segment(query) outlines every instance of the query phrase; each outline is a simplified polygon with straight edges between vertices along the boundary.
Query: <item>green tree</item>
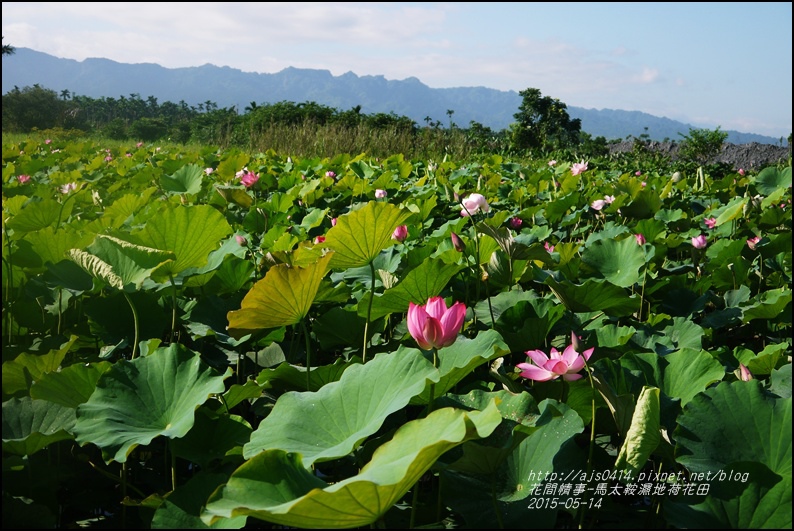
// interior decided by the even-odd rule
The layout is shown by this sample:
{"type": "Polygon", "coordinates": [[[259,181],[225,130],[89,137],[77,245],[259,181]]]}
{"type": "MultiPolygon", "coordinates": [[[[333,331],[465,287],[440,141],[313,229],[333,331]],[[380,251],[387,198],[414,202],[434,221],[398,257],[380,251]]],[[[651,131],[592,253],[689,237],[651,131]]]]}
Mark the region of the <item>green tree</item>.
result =
{"type": "MultiPolygon", "coordinates": [[[[11,55],[15,53],[15,48],[8,44],[4,44],[3,42],[2,47],[2,54],[3,56],[7,55],[11,55]]],[[[4,40],[4,36],[2,36],[3,41],[4,40]]]]}
{"type": "Polygon", "coordinates": [[[719,125],[715,130],[690,128],[688,135],[678,134],[684,139],[679,146],[679,153],[681,158],[685,160],[694,161],[700,164],[704,164],[720,152],[724,143],[728,136],[727,132],[720,131],[719,125]]]}
{"type": "Polygon", "coordinates": [[[528,88],[518,93],[523,99],[518,111],[513,117],[517,120],[511,127],[511,142],[514,149],[542,149],[546,150],[563,148],[578,145],[581,126],[581,121],[577,119],[571,119],[567,111],[567,105],[559,100],[546,96],[542,96],[540,90],[536,88],[528,88]]]}

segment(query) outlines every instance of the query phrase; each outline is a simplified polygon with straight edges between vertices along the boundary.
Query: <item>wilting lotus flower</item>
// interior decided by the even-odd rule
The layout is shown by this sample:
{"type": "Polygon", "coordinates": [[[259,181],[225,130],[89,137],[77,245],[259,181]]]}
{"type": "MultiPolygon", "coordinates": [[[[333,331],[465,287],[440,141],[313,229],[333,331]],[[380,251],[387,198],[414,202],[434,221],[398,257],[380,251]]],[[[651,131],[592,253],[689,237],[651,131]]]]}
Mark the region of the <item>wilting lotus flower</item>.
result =
{"type": "Polygon", "coordinates": [[[402,242],[406,239],[408,234],[408,230],[407,225],[401,225],[396,227],[392,235],[392,238],[400,242],[402,242]]]}
{"type": "Polygon", "coordinates": [[[714,229],[716,225],[717,219],[713,217],[709,218],[705,218],[703,223],[707,226],[706,227],[710,229],[714,229]]]}
{"type": "Polygon", "coordinates": [[[24,174],[17,176],[18,181],[20,184],[24,184],[31,180],[31,176],[24,174]]]}
{"type": "MultiPolygon", "coordinates": [[[[578,373],[585,367],[585,363],[592,355],[594,348],[589,349],[580,354],[575,349],[572,343],[561,353],[552,347],[549,357],[540,350],[527,351],[526,354],[533,363],[522,363],[517,365],[522,371],[519,376],[536,381],[546,381],[559,378],[561,375],[565,381],[572,381],[580,379],[582,375],[578,373]]],[[[572,339],[575,337],[572,332],[572,339]]]]}
{"type": "Polygon", "coordinates": [[[484,196],[478,193],[474,193],[463,199],[462,204],[463,207],[460,215],[464,217],[472,215],[481,210],[485,213],[490,212],[490,207],[484,196]]]}
{"type": "Polygon", "coordinates": [[[376,189],[375,192],[375,198],[378,199],[384,198],[387,197],[387,193],[386,190],[380,189],[376,189]]]}
{"type": "Polygon", "coordinates": [[[641,234],[635,234],[636,242],[637,240],[638,245],[644,245],[646,242],[646,240],[643,234],[639,233],[641,234]]]}
{"type": "Polygon", "coordinates": [[[459,252],[463,252],[465,249],[465,244],[461,239],[456,233],[452,232],[451,235],[451,240],[455,249],[459,252]]]}
{"type": "Polygon", "coordinates": [[[756,236],[747,240],[747,244],[750,249],[755,250],[757,245],[761,240],[761,236],[756,236]]]}
{"type": "Polygon", "coordinates": [[[407,318],[408,322],[408,330],[421,349],[426,350],[442,348],[454,343],[465,319],[466,307],[462,302],[456,302],[448,309],[443,297],[431,297],[425,305],[417,305],[410,301],[407,318]]]}
{"type": "Polygon", "coordinates": [[[691,242],[694,248],[698,249],[702,249],[706,247],[707,245],[707,238],[705,235],[701,234],[701,235],[691,238],[691,242]]]}
{"type": "Polygon", "coordinates": [[[579,163],[574,163],[571,168],[571,172],[573,176],[578,175],[582,173],[588,169],[588,164],[583,160],[579,163]]]}
{"type": "Polygon", "coordinates": [[[509,221],[510,226],[514,229],[518,230],[522,225],[522,223],[523,223],[521,219],[516,217],[512,217],[509,221]]]}
{"type": "Polygon", "coordinates": [[[243,185],[247,188],[249,188],[255,184],[259,179],[258,175],[248,171],[246,171],[240,178],[243,185]]]}

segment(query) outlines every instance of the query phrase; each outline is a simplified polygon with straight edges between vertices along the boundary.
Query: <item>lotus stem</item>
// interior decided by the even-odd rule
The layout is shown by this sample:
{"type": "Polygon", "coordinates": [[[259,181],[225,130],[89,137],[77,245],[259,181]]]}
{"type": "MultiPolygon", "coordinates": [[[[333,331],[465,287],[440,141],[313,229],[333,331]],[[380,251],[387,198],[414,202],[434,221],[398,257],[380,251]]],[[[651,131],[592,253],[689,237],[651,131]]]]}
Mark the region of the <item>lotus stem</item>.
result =
{"type": "Polygon", "coordinates": [[[310,343],[310,337],[306,323],[306,317],[301,322],[302,327],[306,345],[306,388],[307,392],[311,390],[310,387],[311,356],[310,343]]]}
{"type": "Polygon", "coordinates": [[[134,325],[134,336],[133,349],[131,359],[135,359],[137,353],[139,337],[139,323],[137,311],[130,297],[126,292],[122,291],[122,292],[128,303],[131,309],[133,315],[134,325]]]}
{"type": "Polygon", "coordinates": [[[368,332],[371,316],[372,303],[373,303],[375,287],[375,272],[374,263],[370,261],[371,277],[371,282],[370,299],[368,303],[367,316],[365,324],[363,350],[362,363],[366,363],[367,355],[368,332]]]}

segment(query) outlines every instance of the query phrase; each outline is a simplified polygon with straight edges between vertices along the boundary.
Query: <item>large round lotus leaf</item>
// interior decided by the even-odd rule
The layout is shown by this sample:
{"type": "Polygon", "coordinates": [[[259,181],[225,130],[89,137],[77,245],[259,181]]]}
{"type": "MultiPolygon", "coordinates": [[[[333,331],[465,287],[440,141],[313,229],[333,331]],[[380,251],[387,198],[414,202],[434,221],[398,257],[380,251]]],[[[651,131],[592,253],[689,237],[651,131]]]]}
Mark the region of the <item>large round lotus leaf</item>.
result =
{"type": "Polygon", "coordinates": [[[142,245],[172,252],[176,257],[176,261],[168,263],[157,269],[154,276],[163,280],[176,275],[190,268],[199,268],[207,263],[209,253],[219,247],[220,241],[233,232],[223,215],[214,208],[207,205],[181,206],[167,209],[150,218],[143,229],[132,235],[142,245]]]}
{"type": "Polygon", "coordinates": [[[264,278],[255,284],[244,298],[240,309],[228,313],[229,333],[236,338],[260,329],[273,328],[298,323],[308,312],[334,253],[328,253],[314,264],[303,267],[280,264],[270,268],[264,278]]]}
{"type": "Polygon", "coordinates": [[[425,418],[408,422],[398,429],[393,438],[376,450],[371,460],[357,475],[329,486],[305,468],[298,454],[277,450],[262,452],[238,468],[223,488],[216,490],[208,502],[201,520],[210,524],[218,518],[247,515],[283,525],[307,528],[351,528],[369,525],[376,521],[396,503],[419,479],[443,453],[468,440],[486,437],[502,422],[496,405],[492,403],[483,411],[466,412],[459,409],[447,408],[436,410],[425,418]]]}
{"type": "Polygon", "coordinates": [[[228,480],[228,474],[203,472],[197,474],[186,483],[177,487],[155,511],[151,524],[151,529],[205,529],[209,528],[222,529],[240,529],[245,525],[247,517],[241,516],[230,518],[220,518],[209,527],[202,522],[200,516],[204,503],[216,488],[228,480]]]}
{"type": "Polygon", "coordinates": [[[684,409],[678,420],[679,428],[674,432],[677,445],[678,461],[693,472],[716,472],[733,463],[754,461],[763,463],[775,474],[792,476],[792,430],[791,399],[772,398],[762,392],[761,385],[756,379],[748,382],[740,381],[730,383],[724,382],[696,396],[684,409]]]}
{"type": "Polygon", "coordinates": [[[203,178],[205,174],[202,168],[194,164],[189,164],[183,166],[171,175],[162,174],[160,178],[160,186],[167,192],[182,194],[196,194],[200,192],[203,178]]]}
{"type": "Polygon", "coordinates": [[[596,241],[586,248],[582,256],[582,260],[595,269],[606,279],[619,287],[629,287],[641,280],[640,270],[645,263],[645,254],[642,248],[632,236],[618,241],[611,239],[604,239],[596,241]]]}
{"type": "Polygon", "coordinates": [[[28,397],[24,397],[20,399],[14,398],[3,403],[2,412],[2,447],[4,452],[14,453],[18,455],[30,455],[55,442],[72,438],[71,432],[75,423],[74,409],[66,407],[43,400],[33,400],[28,397]]]}
{"type": "Polygon", "coordinates": [[[102,448],[107,461],[125,462],[128,454],[137,445],[150,443],[154,438],[161,435],[173,438],[183,437],[194,424],[194,410],[206,401],[210,395],[224,392],[223,380],[232,374],[230,368],[221,376],[202,362],[198,354],[173,344],[166,348],[158,349],[150,355],[130,361],[120,361],[99,378],[96,389],[87,402],[77,408],[76,439],[81,445],[92,443],[102,448]]]}
{"type": "Polygon", "coordinates": [[[610,316],[625,316],[637,312],[640,306],[640,298],[636,295],[630,295],[625,289],[603,280],[589,279],[579,286],[567,280],[558,282],[549,275],[544,281],[568,310],[577,313],[601,311],[610,316]]]}
{"type": "Polygon", "coordinates": [[[265,450],[276,449],[302,454],[305,467],[317,461],[324,461],[347,455],[364,439],[378,430],[388,415],[405,407],[413,397],[425,389],[427,380],[438,381],[438,372],[418,350],[411,349],[400,353],[380,353],[368,363],[349,367],[337,382],[329,383],[316,392],[289,392],[279,398],[270,414],[262,421],[244,448],[244,457],[249,458],[265,450]]]}
{"type": "Polygon", "coordinates": [[[329,267],[342,269],[362,266],[369,263],[385,248],[393,244],[392,235],[396,227],[404,223],[407,218],[411,216],[411,211],[403,210],[393,204],[371,201],[363,208],[339,217],[336,225],[328,231],[324,245],[336,251],[329,267]]]}
{"type": "Polygon", "coordinates": [[[173,261],[174,254],[166,251],[134,244],[117,238],[99,234],[86,251],[78,249],[72,249],[67,253],[71,259],[93,276],[102,280],[116,289],[132,291],[140,289],[143,282],[160,266],[173,261]]]}
{"type": "Polygon", "coordinates": [[[30,393],[32,398],[50,401],[67,407],[74,408],[87,401],[96,388],[96,383],[101,375],[112,367],[112,364],[106,361],[96,363],[82,364],[74,364],[56,372],[49,372],[41,376],[31,388],[30,393]]]}

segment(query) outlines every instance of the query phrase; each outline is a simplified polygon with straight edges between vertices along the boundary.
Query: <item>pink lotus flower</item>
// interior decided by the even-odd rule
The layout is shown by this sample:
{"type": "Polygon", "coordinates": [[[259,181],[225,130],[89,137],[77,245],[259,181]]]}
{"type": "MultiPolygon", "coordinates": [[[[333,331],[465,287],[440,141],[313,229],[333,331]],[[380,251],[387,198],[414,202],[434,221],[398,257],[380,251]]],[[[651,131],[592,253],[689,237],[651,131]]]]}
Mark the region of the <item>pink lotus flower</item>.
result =
{"type": "Polygon", "coordinates": [[[130,153],[126,153],[125,156],[128,157],[132,157],[132,154],[130,153]]]}
{"type": "MultiPolygon", "coordinates": [[[[592,355],[594,348],[589,349],[579,354],[572,343],[561,353],[552,347],[550,356],[539,350],[526,351],[526,354],[533,363],[521,363],[516,365],[522,371],[519,376],[536,381],[546,381],[556,379],[562,376],[565,381],[574,381],[583,377],[578,373],[585,367],[585,363],[592,355]]],[[[575,336],[572,332],[572,341],[575,336]]]]}
{"type": "Polygon", "coordinates": [[[408,234],[408,230],[407,225],[401,225],[396,227],[391,237],[399,242],[403,242],[406,239],[408,234]]]}
{"type": "Polygon", "coordinates": [[[738,172],[741,176],[745,176],[746,173],[744,169],[740,168],[738,171],[738,172]]]}
{"type": "Polygon", "coordinates": [[[45,144],[51,144],[52,142],[52,140],[50,139],[46,139],[45,142],[45,144]]]}
{"type": "Polygon", "coordinates": [[[608,204],[605,200],[599,199],[601,200],[596,200],[592,202],[590,206],[592,209],[600,211],[601,210],[608,204]]]}
{"type": "Polygon", "coordinates": [[[103,159],[107,162],[109,162],[113,160],[113,158],[110,154],[103,159]]]}
{"type": "Polygon", "coordinates": [[[638,171],[635,172],[635,176],[641,176],[642,174],[642,172],[638,170],[638,171]]]}
{"type": "Polygon", "coordinates": [[[557,160],[553,160],[555,159],[548,161],[548,165],[549,167],[553,167],[557,164],[557,160]]]}
{"type": "Polygon", "coordinates": [[[546,252],[553,253],[554,251],[554,246],[549,244],[548,242],[544,242],[544,248],[548,251],[546,252]]]}
{"type": "Polygon", "coordinates": [[[246,171],[240,178],[243,185],[247,188],[249,188],[255,184],[259,179],[258,175],[248,171],[246,171]]]}
{"type": "Polygon", "coordinates": [[[331,223],[332,227],[337,225],[338,218],[335,217],[331,219],[331,223]]]}
{"type": "Polygon", "coordinates": [[[375,198],[378,199],[386,198],[387,194],[386,190],[380,189],[376,189],[375,192],[375,198]]]}
{"type": "Polygon", "coordinates": [[[76,183],[73,182],[62,185],[60,188],[60,192],[63,194],[67,194],[76,189],[76,183]]]}
{"type": "Polygon", "coordinates": [[[646,242],[646,240],[643,234],[639,233],[641,234],[635,234],[635,238],[639,246],[640,245],[644,245],[646,242]]]}
{"type": "Polygon", "coordinates": [[[431,297],[425,305],[417,305],[410,301],[407,318],[409,332],[421,349],[426,350],[444,348],[454,343],[465,319],[466,307],[462,302],[456,302],[448,309],[443,297],[431,297]]]}
{"type": "Polygon", "coordinates": [[[713,217],[709,218],[704,219],[704,223],[708,229],[714,229],[716,225],[717,221],[717,219],[713,217]]]}
{"type": "Polygon", "coordinates": [[[452,232],[451,235],[451,240],[453,244],[453,247],[459,252],[463,252],[465,249],[465,244],[461,239],[456,233],[452,232]]]}
{"type": "Polygon", "coordinates": [[[314,243],[317,244],[319,244],[324,243],[326,239],[325,236],[318,236],[314,239],[314,243]]]}
{"type": "Polygon", "coordinates": [[[136,145],[137,148],[139,148],[143,146],[143,142],[138,142],[136,145]]]}
{"type": "Polygon", "coordinates": [[[514,229],[518,230],[522,226],[522,222],[523,223],[521,219],[516,217],[512,217],[509,221],[510,226],[514,229]]]}
{"type": "Polygon", "coordinates": [[[643,188],[647,186],[647,182],[646,181],[643,181],[642,180],[641,185],[643,188]]]}
{"type": "Polygon", "coordinates": [[[756,236],[747,240],[747,244],[750,249],[755,250],[757,245],[761,240],[761,236],[756,236]]]}
{"type": "Polygon", "coordinates": [[[208,167],[204,169],[204,173],[207,175],[211,175],[213,173],[214,169],[212,167],[208,167]]]}
{"type": "Polygon", "coordinates": [[[325,176],[331,178],[336,178],[336,173],[333,171],[329,171],[326,171],[325,176]]]}
{"type": "Polygon", "coordinates": [[[247,239],[244,237],[240,235],[235,235],[235,239],[237,243],[241,246],[246,246],[247,244],[247,239]]]}
{"type": "Polygon", "coordinates": [[[754,377],[750,370],[745,365],[740,363],[739,370],[740,375],[740,379],[743,381],[750,381],[754,379],[754,377]]]}
{"type": "Polygon", "coordinates": [[[701,234],[701,235],[691,238],[691,242],[694,248],[698,249],[702,249],[706,247],[707,245],[707,238],[705,235],[701,234]]]}
{"type": "Polygon", "coordinates": [[[18,181],[20,184],[24,184],[31,180],[31,176],[24,174],[17,176],[18,181]]]}
{"type": "Polygon", "coordinates": [[[571,172],[573,176],[578,175],[582,173],[588,169],[588,164],[583,160],[579,163],[574,163],[571,168],[571,172]]]}
{"type": "Polygon", "coordinates": [[[481,210],[485,213],[490,212],[490,207],[484,196],[478,193],[475,193],[470,195],[462,200],[462,207],[461,216],[466,217],[474,214],[481,210]]]}

